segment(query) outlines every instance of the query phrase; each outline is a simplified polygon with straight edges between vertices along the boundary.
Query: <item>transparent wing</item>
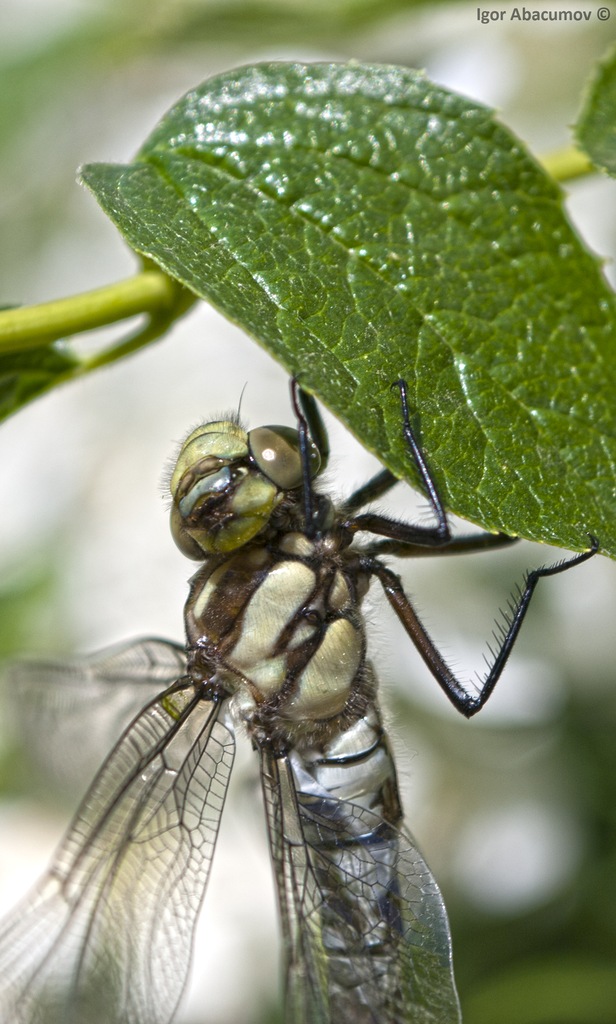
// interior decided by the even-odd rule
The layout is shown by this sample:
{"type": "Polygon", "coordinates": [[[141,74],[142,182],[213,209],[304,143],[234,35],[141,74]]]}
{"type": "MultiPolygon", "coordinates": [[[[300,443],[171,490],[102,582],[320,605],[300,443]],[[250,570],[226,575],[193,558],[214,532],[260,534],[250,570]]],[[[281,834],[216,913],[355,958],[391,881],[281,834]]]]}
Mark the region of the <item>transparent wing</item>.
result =
{"type": "Polygon", "coordinates": [[[59,661],[20,661],[8,665],[2,676],[3,718],[7,721],[11,736],[18,738],[28,752],[29,759],[38,764],[45,775],[49,774],[56,781],[83,790],[84,779],[92,778],[109,751],[141,708],[184,674],[186,661],[184,648],[171,642],[153,638],[143,638],[138,640],[116,645],[89,657],[59,661]]]}
{"type": "Polygon", "coordinates": [[[451,964],[451,947],[445,907],[436,883],[408,833],[387,823],[382,817],[356,802],[299,790],[291,761],[263,751],[263,778],[272,853],[282,917],[286,960],[286,991],[285,1022],[293,1024],[460,1024],[460,1013],[451,964]]]}
{"type": "Polygon", "coordinates": [[[234,738],[217,705],[202,700],[181,680],[143,710],[125,732],[90,788],[49,870],[38,886],[0,926],[0,1020],[5,1024],[166,1024],[173,1015],[187,978],[196,916],[203,898],[234,753],[234,738]]]}

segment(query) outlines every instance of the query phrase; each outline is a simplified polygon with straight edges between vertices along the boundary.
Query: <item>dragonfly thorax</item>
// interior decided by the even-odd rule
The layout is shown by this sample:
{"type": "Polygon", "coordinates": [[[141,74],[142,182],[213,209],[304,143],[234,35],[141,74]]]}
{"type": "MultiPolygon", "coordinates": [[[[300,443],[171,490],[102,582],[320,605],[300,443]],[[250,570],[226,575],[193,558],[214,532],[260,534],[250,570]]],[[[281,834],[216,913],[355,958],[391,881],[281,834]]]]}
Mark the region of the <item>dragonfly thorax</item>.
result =
{"type": "Polygon", "coordinates": [[[321,740],[362,715],[371,686],[365,663],[366,642],[353,554],[334,550],[328,539],[313,541],[300,532],[284,534],[278,544],[255,544],[224,558],[210,558],[193,579],[185,613],[193,675],[203,679],[215,679],[227,693],[234,695],[234,704],[249,731],[257,738],[261,730],[285,743],[321,740]]]}

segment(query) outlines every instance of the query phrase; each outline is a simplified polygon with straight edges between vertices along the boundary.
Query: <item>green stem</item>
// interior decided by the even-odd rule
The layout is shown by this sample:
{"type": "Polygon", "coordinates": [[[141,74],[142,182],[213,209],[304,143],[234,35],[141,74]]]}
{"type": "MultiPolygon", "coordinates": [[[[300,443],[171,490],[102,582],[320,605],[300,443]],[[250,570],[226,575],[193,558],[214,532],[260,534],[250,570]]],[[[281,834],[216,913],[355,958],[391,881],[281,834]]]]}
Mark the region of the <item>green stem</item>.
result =
{"type": "Polygon", "coordinates": [[[0,352],[7,353],[20,351],[45,345],[54,340],[141,314],[148,314],[155,320],[169,320],[173,311],[182,301],[180,296],[185,289],[159,270],[147,270],[130,278],[111,285],[78,295],[42,304],[0,311],[0,352]]]}
{"type": "Polygon", "coordinates": [[[591,174],[596,173],[596,169],[587,157],[580,151],[571,146],[554,151],[543,156],[540,161],[545,170],[556,180],[560,182],[568,181],[591,174]]]}
{"type": "Polygon", "coordinates": [[[129,355],[160,337],[168,331],[170,326],[191,307],[196,300],[194,295],[185,289],[181,289],[180,295],[172,309],[165,314],[149,318],[146,324],[124,340],[100,351],[90,358],[82,359],[76,367],[68,373],[67,380],[77,377],[110,364],[129,355]]]}

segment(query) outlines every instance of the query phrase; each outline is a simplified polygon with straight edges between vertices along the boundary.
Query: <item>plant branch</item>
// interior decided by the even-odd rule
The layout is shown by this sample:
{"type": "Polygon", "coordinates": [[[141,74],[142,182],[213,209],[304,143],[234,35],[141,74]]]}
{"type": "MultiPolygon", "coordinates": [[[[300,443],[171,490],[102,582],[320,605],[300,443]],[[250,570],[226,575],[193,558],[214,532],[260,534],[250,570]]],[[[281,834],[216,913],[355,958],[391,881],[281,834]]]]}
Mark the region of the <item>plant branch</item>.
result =
{"type": "Polygon", "coordinates": [[[7,354],[46,345],[55,340],[141,314],[148,314],[154,322],[170,323],[188,307],[186,290],[177,282],[159,270],[148,269],[132,277],[108,286],[74,296],[42,304],[0,311],[0,353],[7,354]]]}
{"type": "Polygon", "coordinates": [[[68,373],[67,379],[72,379],[112,363],[129,355],[165,334],[173,323],[190,308],[196,300],[195,296],[186,289],[181,289],[180,301],[166,314],[150,317],[145,325],[123,340],[97,353],[90,358],[82,359],[78,365],[68,373]]]}
{"type": "Polygon", "coordinates": [[[589,159],[579,150],[572,146],[568,146],[551,152],[540,158],[541,165],[556,181],[563,182],[568,181],[591,174],[596,173],[596,169],[589,159]]]}

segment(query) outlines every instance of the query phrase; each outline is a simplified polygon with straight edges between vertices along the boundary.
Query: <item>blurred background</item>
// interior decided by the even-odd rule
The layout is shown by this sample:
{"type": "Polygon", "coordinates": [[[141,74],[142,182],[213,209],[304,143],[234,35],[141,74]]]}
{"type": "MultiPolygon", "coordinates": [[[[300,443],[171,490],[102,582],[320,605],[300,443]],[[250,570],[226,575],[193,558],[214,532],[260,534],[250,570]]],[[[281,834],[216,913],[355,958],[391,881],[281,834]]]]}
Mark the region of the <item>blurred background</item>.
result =
{"type": "MultiPolygon", "coordinates": [[[[612,1024],[616,1019],[616,673],[613,625],[616,609],[616,569],[602,558],[540,586],[510,665],[488,707],[470,724],[452,710],[374,590],[369,607],[372,653],[382,679],[383,701],[397,753],[408,823],[443,889],[452,924],[456,970],[466,1024],[612,1024]]],[[[568,143],[587,74],[613,37],[616,6],[607,22],[533,24],[509,20],[481,25],[475,3],[415,3],[395,0],[58,0],[4,0],[0,8],[0,305],[41,302],[117,280],[136,271],[137,262],[91,197],[74,182],[78,165],[92,160],[127,162],[168,106],[205,77],[243,63],[275,59],[380,61],[425,68],[433,80],[493,106],[537,155],[568,143]]],[[[176,551],[168,531],[163,469],[182,437],[200,420],[237,407],[243,387],[242,414],[247,424],[292,423],[286,376],[268,355],[215,312],[201,303],[162,341],[116,365],[38,400],[0,428],[0,643],[3,656],[83,653],[142,633],[182,640],[182,610],[193,566],[176,551]]],[[[197,942],[192,985],[178,1016],[180,1024],[263,1024],[280,1020],[278,923],[252,753],[242,742],[197,942]]],[[[557,550],[524,543],[511,550],[461,559],[424,559],[401,566],[405,583],[444,652],[465,679],[480,671],[495,617],[526,568],[559,558],[557,550]]],[[[80,796],[30,772],[28,756],[0,720],[0,912],[4,912],[43,869],[80,796]]],[[[591,177],[567,187],[569,214],[588,245],[608,261],[616,249],[616,184],[591,177]]],[[[376,462],[329,416],[333,455],[326,482],[341,497],[376,469],[376,462]]],[[[388,508],[408,517],[426,512],[409,489],[399,485],[388,508]]],[[[98,331],[78,343],[90,352],[120,333],[98,331]]],[[[95,742],[96,722],[84,722],[85,743],[95,742]]],[[[597,4],[583,2],[574,8],[595,11],[597,4]]]]}

